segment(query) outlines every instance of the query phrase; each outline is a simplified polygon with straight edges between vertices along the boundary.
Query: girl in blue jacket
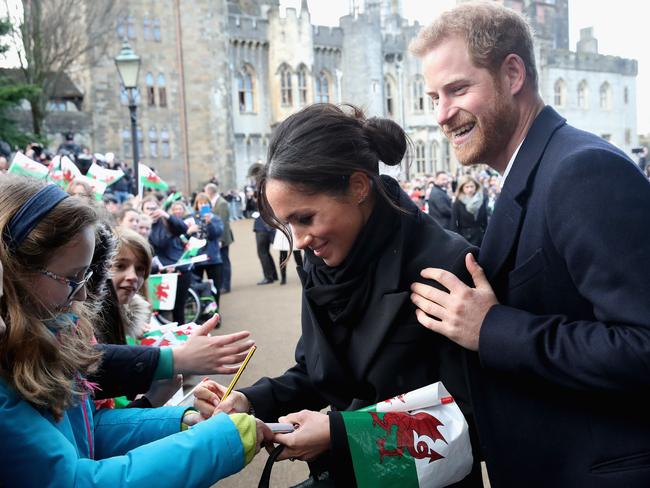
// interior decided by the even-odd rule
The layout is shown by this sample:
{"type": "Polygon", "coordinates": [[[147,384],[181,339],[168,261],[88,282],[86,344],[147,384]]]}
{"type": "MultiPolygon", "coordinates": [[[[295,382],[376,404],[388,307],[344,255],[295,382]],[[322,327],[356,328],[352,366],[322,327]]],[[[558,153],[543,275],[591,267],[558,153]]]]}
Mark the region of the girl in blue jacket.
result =
{"type": "Polygon", "coordinates": [[[93,276],[88,270],[93,254],[97,216],[94,209],[82,200],[70,197],[58,187],[15,176],[5,176],[0,182],[0,393],[0,486],[141,486],[145,483],[174,487],[207,486],[241,469],[253,458],[264,438],[271,439],[269,429],[249,415],[219,415],[203,422],[194,410],[183,407],[94,411],[91,395],[94,386],[85,380],[85,375],[95,369],[100,356],[92,346],[91,312],[84,303],[86,296],[85,283],[93,276]]]}

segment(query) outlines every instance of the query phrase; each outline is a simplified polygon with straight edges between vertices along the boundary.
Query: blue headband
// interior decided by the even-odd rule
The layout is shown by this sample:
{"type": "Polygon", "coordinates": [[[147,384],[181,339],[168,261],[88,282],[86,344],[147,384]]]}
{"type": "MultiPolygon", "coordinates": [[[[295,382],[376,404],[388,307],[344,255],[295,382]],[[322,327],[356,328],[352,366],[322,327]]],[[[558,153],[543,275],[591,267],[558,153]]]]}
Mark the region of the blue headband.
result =
{"type": "Polygon", "coordinates": [[[29,234],[48,213],[59,203],[69,195],[56,185],[51,184],[42,188],[27,201],[10,220],[3,233],[3,239],[12,252],[15,252],[24,241],[29,234]]]}

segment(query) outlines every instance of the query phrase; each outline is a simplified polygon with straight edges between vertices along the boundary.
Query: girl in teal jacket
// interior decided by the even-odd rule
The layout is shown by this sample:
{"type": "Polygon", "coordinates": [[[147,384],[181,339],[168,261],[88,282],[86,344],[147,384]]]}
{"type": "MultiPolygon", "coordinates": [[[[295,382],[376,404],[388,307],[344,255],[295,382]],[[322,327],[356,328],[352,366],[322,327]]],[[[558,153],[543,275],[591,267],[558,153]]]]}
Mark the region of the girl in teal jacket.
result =
{"type": "Polygon", "coordinates": [[[93,276],[88,271],[93,253],[97,214],[84,200],[68,196],[57,187],[18,177],[7,176],[0,179],[0,297],[0,438],[0,486],[143,486],[142,482],[171,487],[210,486],[220,479],[240,470],[254,457],[265,437],[271,439],[269,429],[249,415],[219,415],[204,421],[194,410],[183,407],[94,411],[91,394],[94,387],[83,378],[97,366],[98,354],[92,347],[92,315],[83,303],[86,297],[85,284],[93,276]]]}

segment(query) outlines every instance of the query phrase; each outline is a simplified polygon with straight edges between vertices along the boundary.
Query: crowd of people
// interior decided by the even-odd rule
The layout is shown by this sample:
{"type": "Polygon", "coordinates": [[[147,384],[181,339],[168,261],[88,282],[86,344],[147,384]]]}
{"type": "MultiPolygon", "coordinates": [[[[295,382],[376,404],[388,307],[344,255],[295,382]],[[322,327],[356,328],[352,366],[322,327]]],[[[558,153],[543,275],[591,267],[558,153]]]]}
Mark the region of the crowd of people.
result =
{"type": "MultiPolygon", "coordinates": [[[[379,455],[426,459],[428,477],[415,482],[399,469],[388,475],[386,485],[482,487],[481,461],[485,462],[492,486],[613,486],[646,487],[650,480],[647,384],[650,304],[647,295],[650,260],[642,244],[647,240],[650,182],[630,157],[599,137],[575,129],[540,98],[531,28],[521,15],[495,2],[458,4],[421,31],[409,49],[420,61],[439,124],[464,170],[454,177],[443,171],[402,184],[379,172],[379,162],[396,167],[407,153],[407,134],[394,120],[365,115],[358,107],[315,103],[286,118],[273,130],[267,161],[250,169],[256,188],[234,205],[212,180],[189,198],[175,191],[134,196],[131,185],[111,189],[98,204],[93,189],[72,179],[65,187],[15,175],[0,175],[0,434],[11,441],[0,444],[0,484],[10,486],[128,486],[150,482],[163,486],[208,486],[246,466],[263,446],[278,445],[274,459],[308,461],[311,476],[304,486],[364,486],[359,467],[373,461],[353,448],[350,413],[441,381],[464,417],[471,442],[467,462],[440,481],[435,468],[445,425],[438,420],[431,435],[442,437],[440,444],[418,431],[417,414],[399,413],[412,430],[391,450],[376,436],[377,412],[368,412],[367,423],[353,426],[379,455]],[[185,374],[233,374],[253,344],[248,331],[215,336],[218,314],[195,329],[186,343],[171,348],[128,345],[146,330],[152,313],[142,286],[152,273],[178,275],[172,319],[183,324],[185,298],[193,280],[210,280],[215,307],[231,288],[232,219],[252,217],[263,278],[258,284],[286,283],[286,263],[293,251],[302,286],[301,337],[296,346],[295,364],[283,374],[230,392],[213,380],[199,383],[192,406],[164,406],[185,374]],[[279,276],[270,252],[271,245],[282,251],[279,276]],[[280,421],[293,429],[273,433],[267,423],[280,421]]],[[[82,150],[69,140],[58,150],[72,156],[81,170],[82,150]]],[[[31,146],[24,156],[47,164],[48,153],[31,146]]]]}

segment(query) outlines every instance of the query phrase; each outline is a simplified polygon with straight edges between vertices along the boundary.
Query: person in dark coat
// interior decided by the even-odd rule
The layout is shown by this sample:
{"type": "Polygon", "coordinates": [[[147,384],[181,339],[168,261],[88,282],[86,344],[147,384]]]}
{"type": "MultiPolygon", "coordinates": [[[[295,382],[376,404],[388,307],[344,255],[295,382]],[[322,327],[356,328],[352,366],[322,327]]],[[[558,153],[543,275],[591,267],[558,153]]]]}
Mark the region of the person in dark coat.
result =
{"type": "Polygon", "coordinates": [[[452,206],[452,211],[450,223],[450,230],[463,236],[467,241],[476,246],[480,246],[488,223],[487,198],[484,194],[478,181],[474,178],[470,176],[465,176],[461,181],[456,190],[456,198],[452,206]]]}
{"type": "Polygon", "coordinates": [[[467,261],[476,287],[469,287],[444,270],[425,270],[422,275],[439,282],[451,292],[445,295],[426,285],[414,286],[414,297],[422,324],[479,354],[480,366],[471,369],[471,390],[475,416],[492,487],[647,487],[650,483],[650,401],[647,392],[650,382],[650,301],[648,297],[650,278],[649,230],[650,185],[633,162],[618,149],[598,136],[573,128],[539,97],[532,32],[521,15],[495,2],[460,4],[425,29],[412,48],[421,58],[426,84],[437,105],[437,120],[451,141],[461,165],[488,162],[505,180],[482,244],[478,261],[467,261]]]}
{"type": "MultiPolygon", "coordinates": [[[[280,123],[270,144],[269,159],[259,183],[260,207],[263,217],[277,227],[294,244],[305,251],[304,269],[298,269],[303,286],[302,313],[302,335],[296,348],[296,365],[277,378],[263,378],[252,386],[232,393],[219,407],[225,411],[248,411],[251,407],[260,419],[300,424],[296,432],[275,439],[286,446],[279,459],[295,458],[310,461],[314,475],[326,469],[337,486],[352,487],[355,483],[344,423],[338,411],[354,410],[443,379],[471,423],[471,412],[465,380],[465,353],[450,341],[417,325],[414,305],[409,301],[411,281],[417,279],[422,265],[426,263],[465,274],[465,258],[474,249],[458,235],[445,230],[416,206],[393,178],[378,175],[378,161],[394,166],[401,162],[406,148],[405,132],[391,120],[375,118],[366,119],[358,108],[349,113],[331,104],[316,104],[299,112],[280,123]],[[318,411],[329,405],[332,409],[329,416],[318,411]]],[[[224,387],[208,381],[197,392],[196,407],[209,416],[224,387]]],[[[458,486],[482,486],[478,468],[458,486]]]]}
{"type": "Polygon", "coordinates": [[[439,171],[436,176],[428,198],[428,211],[430,216],[444,228],[448,229],[450,225],[452,201],[447,192],[449,184],[449,175],[443,171],[439,171]]]}

